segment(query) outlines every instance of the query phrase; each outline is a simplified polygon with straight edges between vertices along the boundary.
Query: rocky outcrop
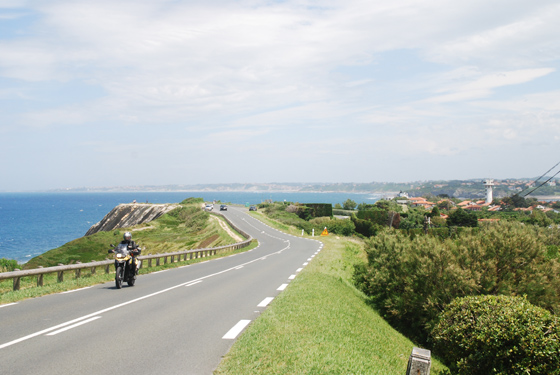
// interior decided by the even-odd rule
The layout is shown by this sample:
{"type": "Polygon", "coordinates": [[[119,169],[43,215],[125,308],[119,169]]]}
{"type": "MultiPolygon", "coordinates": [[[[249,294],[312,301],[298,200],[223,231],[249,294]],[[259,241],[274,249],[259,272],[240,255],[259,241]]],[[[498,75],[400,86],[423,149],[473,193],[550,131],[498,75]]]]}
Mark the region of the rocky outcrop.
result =
{"type": "Polygon", "coordinates": [[[134,203],[130,204],[121,204],[117,206],[110,212],[99,222],[95,224],[87,231],[86,236],[102,231],[110,231],[118,228],[131,227],[140,224],[149,222],[156,219],[177,207],[177,204],[141,204],[134,203]]]}

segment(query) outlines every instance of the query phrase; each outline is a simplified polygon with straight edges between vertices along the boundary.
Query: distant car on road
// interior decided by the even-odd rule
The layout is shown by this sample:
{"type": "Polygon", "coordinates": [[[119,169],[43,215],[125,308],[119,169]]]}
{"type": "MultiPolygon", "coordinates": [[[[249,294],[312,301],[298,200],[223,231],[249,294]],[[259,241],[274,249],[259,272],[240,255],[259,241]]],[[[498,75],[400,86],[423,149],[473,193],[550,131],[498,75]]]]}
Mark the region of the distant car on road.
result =
{"type": "Polygon", "coordinates": [[[206,211],[212,211],[213,209],[213,205],[211,204],[206,204],[206,208],[205,206],[206,211]]]}
{"type": "Polygon", "coordinates": [[[227,205],[223,204],[221,205],[220,206],[220,211],[227,211],[227,205]]]}
{"type": "Polygon", "coordinates": [[[249,207],[249,211],[257,211],[257,207],[253,205],[249,207]]]}

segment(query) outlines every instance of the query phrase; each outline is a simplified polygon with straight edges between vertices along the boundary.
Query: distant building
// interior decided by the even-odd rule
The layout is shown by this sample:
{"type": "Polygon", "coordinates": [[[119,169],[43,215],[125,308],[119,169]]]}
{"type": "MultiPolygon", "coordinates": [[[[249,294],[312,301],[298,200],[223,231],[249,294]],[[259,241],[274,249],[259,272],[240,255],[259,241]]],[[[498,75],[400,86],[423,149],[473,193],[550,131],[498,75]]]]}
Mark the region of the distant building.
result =
{"type": "Polygon", "coordinates": [[[398,197],[406,198],[410,197],[408,195],[408,193],[401,191],[400,191],[397,196],[398,197]]]}
{"type": "Polygon", "coordinates": [[[487,179],[489,180],[486,180],[484,185],[486,189],[487,194],[486,195],[486,203],[489,204],[493,201],[493,186],[495,185],[493,180],[491,179],[487,179]]]}

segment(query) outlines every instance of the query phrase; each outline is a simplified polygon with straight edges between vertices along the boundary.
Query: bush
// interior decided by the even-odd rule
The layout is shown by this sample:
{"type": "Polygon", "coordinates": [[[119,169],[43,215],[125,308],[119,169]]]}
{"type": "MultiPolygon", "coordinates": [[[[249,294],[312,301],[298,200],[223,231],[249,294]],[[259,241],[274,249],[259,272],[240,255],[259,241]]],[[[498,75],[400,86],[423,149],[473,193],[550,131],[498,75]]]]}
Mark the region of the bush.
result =
{"type": "Polygon", "coordinates": [[[353,215],[351,219],[355,227],[355,231],[365,237],[375,236],[378,232],[382,226],[375,224],[371,221],[357,218],[353,215]]]}
{"type": "Polygon", "coordinates": [[[530,304],[525,298],[509,296],[480,296],[455,299],[441,315],[439,323],[432,332],[436,353],[448,362],[448,366],[459,375],[518,374],[560,374],[560,320],[545,310],[530,304]]]}
{"type": "Polygon", "coordinates": [[[16,260],[3,258],[0,258],[0,272],[10,272],[14,270],[16,268],[18,268],[18,264],[16,260]]]}
{"type": "Polygon", "coordinates": [[[332,204],[312,203],[303,203],[304,206],[309,208],[309,212],[311,217],[313,218],[324,217],[330,217],[333,215],[333,211],[332,204]]]}
{"type": "Polygon", "coordinates": [[[477,230],[468,230],[452,238],[441,239],[435,236],[418,235],[414,237],[398,231],[386,229],[366,241],[365,248],[368,258],[368,266],[356,270],[355,280],[359,287],[364,291],[387,320],[419,341],[424,341],[435,323],[440,312],[455,298],[473,295],[527,295],[527,299],[533,304],[555,312],[560,312],[560,266],[553,242],[557,242],[558,231],[512,223],[502,223],[484,226],[477,230]]]}
{"type": "Polygon", "coordinates": [[[350,236],[354,233],[355,229],[355,225],[351,220],[347,219],[331,219],[327,217],[325,218],[317,218],[310,220],[310,224],[315,228],[315,232],[320,232],[326,227],[330,233],[336,234],[344,236],[350,236]]]}
{"type": "Polygon", "coordinates": [[[457,209],[452,211],[447,219],[447,225],[450,227],[454,226],[463,227],[478,227],[478,219],[475,213],[464,210],[461,208],[457,209]]]}

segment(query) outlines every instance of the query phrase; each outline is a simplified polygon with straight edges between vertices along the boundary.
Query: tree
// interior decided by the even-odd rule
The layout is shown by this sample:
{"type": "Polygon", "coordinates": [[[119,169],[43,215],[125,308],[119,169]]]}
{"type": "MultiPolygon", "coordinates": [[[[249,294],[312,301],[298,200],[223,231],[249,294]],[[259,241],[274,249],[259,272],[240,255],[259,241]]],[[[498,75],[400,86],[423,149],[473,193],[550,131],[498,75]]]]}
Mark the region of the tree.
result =
{"type": "Polygon", "coordinates": [[[515,194],[515,195],[508,197],[506,197],[502,198],[502,203],[503,203],[507,206],[515,208],[524,208],[529,207],[529,203],[525,198],[515,194]]]}
{"type": "Polygon", "coordinates": [[[432,210],[430,214],[428,215],[432,218],[439,218],[440,216],[440,211],[438,207],[436,205],[432,210]]]}
{"type": "Polygon", "coordinates": [[[343,208],[347,210],[353,210],[357,205],[358,204],[354,201],[350,199],[347,199],[347,200],[343,202],[343,208]]]}
{"type": "Polygon", "coordinates": [[[363,203],[359,203],[361,204],[358,204],[357,209],[360,211],[364,210],[371,209],[376,206],[373,204],[363,203]]]}
{"type": "Polygon", "coordinates": [[[391,202],[387,200],[378,200],[374,205],[380,209],[388,211],[391,207],[391,202]]]}
{"type": "Polygon", "coordinates": [[[449,210],[453,207],[453,203],[450,200],[446,199],[441,201],[437,204],[437,206],[440,210],[442,209],[449,210]]]}
{"type": "Polygon", "coordinates": [[[454,226],[461,227],[478,227],[478,219],[475,213],[466,211],[461,208],[459,208],[453,212],[452,211],[447,220],[447,225],[450,227],[454,226]]]}

